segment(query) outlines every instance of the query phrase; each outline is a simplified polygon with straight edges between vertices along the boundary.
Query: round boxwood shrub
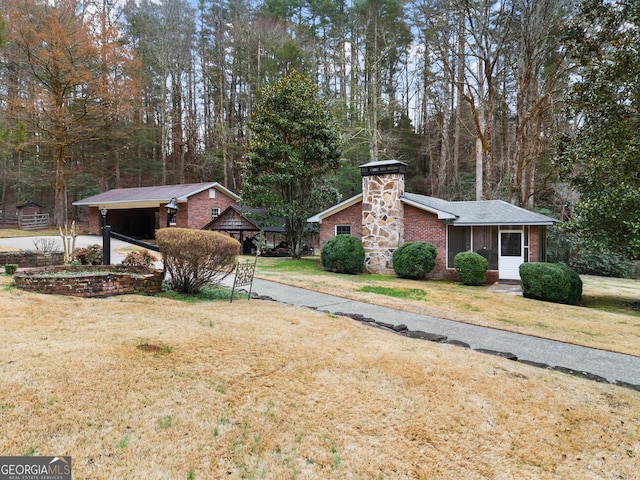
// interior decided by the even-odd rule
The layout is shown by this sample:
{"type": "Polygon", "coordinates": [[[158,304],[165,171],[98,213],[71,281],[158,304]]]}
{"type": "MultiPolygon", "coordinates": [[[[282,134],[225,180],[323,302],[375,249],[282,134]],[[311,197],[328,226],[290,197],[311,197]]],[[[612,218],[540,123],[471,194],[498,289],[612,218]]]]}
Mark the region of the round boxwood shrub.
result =
{"type": "Polygon", "coordinates": [[[454,258],[454,267],[456,268],[458,281],[465,285],[474,286],[484,285],[486,282],[486,272],[488,268],[488,262],[486,258],[477,253],[469,251],[458,253],[454,258]]]}
{"type": "Polygon", "coordinates": [[[429,243],[423,242],[407,242],[393,252],[393,267],[396,274],[403,278],[418,280],[424,279],[434,268],[436,263],[437,250],[435,246],[429,243]]]}
{"type": "Polygon", "coordinates": [[[321,259],[322,265],[326,270],[341,273],[353,274],[362,273],[365,256],[365,251],[360,239],[356,236],[345,234],[341,234],[333,237],[326,242],[321,251],[321,259]]]}
{"type": "Polygon", "coordinates": [[[563,264],[543,263],[524,263],[519,268],[523,293],[524,297],[552,302],[574,305],[580,302],[582,297],[582,281],[577,273],[569,267],[563,264]]]}

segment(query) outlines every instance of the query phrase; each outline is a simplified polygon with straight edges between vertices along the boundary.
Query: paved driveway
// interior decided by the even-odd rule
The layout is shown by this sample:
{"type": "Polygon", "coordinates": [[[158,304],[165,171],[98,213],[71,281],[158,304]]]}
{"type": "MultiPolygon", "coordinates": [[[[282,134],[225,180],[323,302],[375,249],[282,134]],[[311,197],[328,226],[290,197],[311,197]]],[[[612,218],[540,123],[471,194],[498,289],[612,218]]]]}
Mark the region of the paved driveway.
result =
{"type": "MultiPolygon", "coordinates": [[[[44,239],[48,242],[55,242],[56,250],[63,251],[62,240],[60,236],[45,236],[43,237],[27,237],[5,238],[0,238],[0,248],[5,247],[12,249],[16,248],[22,250],[36,250],[36,242],[40,239],[44,239]]],[[[118,264],[122,262],[126,254],[117,251],[134,245],[115,239],[111,239],[111,264],[118,264]]],[[[75,248],[81,248],[96,244],[102,246],[103,241],[101,236],[81,235],[76,236],[75,248]]],[[[156,268],[163,268],[162,262],[156,262],[156,268]]]]}

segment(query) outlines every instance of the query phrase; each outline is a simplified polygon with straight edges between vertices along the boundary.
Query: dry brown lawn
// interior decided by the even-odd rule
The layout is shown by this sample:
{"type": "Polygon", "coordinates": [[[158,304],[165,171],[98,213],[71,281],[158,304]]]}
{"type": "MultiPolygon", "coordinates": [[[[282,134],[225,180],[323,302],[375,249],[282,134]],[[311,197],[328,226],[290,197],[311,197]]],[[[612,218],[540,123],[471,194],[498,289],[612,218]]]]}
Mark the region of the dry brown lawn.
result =
{"type": "Polygon", "coordinates": [[[59,230],[50,228],[51,229],[25,230],[21,230],[17,228],[0,228],[0,238],[32,237],[39,236],[59,236],[59,230]]]}
{"type": "Polygon", "coordinates": [[[636,479],[640,470],[640,393],[612,385],[597,383],[452,346],[401,337],[346,319],[307,309],[258,300],[191,304],[168,299],[137,296],[85,299],[30,294],[8,287],[10,279],[0,276],[0,379],[0,451],[4,455],[72,455],[75,479],[443,479],[636,479]]]}
{"type": "Polygon", "coordinates": [[[342,275],[322,271],[318,261],[306,260],[298,268],[277,258],[260,258],[258,262],[258,276],[290,285],[301,286],[351,299],[416,313],[547,338],[600,349],[640,356],[640,280],[634,280],[583,276],[585,306],[570,306],[527,299],[520,295],[511,295],[493,292],[490,286],[470,287],[453,282],[415,281],[380,275],[342,275]],[[400,293],[417,291],[422,294],[422,298],[397,298],[387,295],[362,291],[368,287],[388,288],[400,293]],[[634,304],[636,309],[618,307],[625,304],[634,304]],[[605,308],[610,307],[607,311],[593,306],[605,308]]]}

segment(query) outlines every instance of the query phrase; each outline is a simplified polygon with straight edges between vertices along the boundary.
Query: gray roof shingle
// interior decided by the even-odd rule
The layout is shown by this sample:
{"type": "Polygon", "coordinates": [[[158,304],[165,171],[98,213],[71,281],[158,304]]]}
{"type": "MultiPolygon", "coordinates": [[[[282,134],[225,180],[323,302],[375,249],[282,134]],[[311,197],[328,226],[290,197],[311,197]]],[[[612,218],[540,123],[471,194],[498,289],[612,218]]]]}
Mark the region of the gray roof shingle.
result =
{"type": "Polygon", "coordinates": [[[417,194],[405,193],[402,199],[415,206],[438,214],[438,218],[450,221],[453,225],[460,226],[483,225],[553,225],[557,221],[548,216],[524,209],[500,200],[472,201],[449,201],[417,194]]]}

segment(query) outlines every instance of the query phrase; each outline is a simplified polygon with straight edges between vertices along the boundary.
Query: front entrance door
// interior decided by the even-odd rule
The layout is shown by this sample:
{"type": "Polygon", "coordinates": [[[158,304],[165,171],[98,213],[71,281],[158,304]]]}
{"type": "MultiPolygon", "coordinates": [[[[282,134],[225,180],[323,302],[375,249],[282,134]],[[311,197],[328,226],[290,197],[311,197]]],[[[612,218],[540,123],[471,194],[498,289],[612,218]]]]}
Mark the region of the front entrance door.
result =
{"type": "Polygon", "coordinates": [[[499,274],[499,279],[512,280],[520,280],[519,271],[519,267],[524,261],[524,246],[523,241],[524,235],[524,231],[509,230],[505,231],[501,231],[499,237],[499,256],[498,260],[499,274]]]}

